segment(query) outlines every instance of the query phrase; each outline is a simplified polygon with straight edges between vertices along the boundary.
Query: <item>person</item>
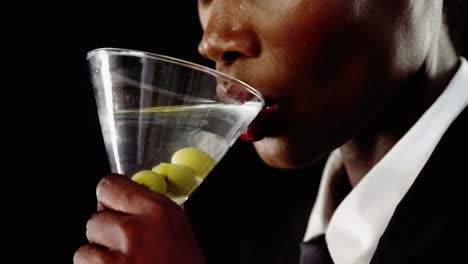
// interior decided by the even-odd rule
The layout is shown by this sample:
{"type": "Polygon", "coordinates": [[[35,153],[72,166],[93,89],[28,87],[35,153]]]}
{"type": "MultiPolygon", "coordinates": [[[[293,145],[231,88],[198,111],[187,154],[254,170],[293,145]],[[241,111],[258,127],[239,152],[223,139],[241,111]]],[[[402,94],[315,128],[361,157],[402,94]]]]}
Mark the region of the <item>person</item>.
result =
{"type": "MultiPolygon", "coordinates": [[[[316,1],[305,0],[289,1],[278,0],[258,1],[198,0],[199,14],[204,34],[199,46],[202,55],[216,62],[216,69],[243,80],[256,88],[266,97],[267,107],[243,136],[244,140],[252,141],[259,157],[269,166],[288,169],[303,168],[328,155],[318,195],[305,232],[301,263],[454,263],[462,257],[468,243],[465,212],[467,207],[466,186],[466,155],[454,153],[455,149],[467,150],[468,62],[458,53],[447,22],[450,18],[444,6],[454,4],[453,0],[437,1],[384,0],[316,1]],[[310,254],[308,246],[311,241],[323,241],[326,250],[310,254]]],[[[91,217],[86,226],[86,234],[90,243],[79,248],[74,255],[74,263],[204,263],[205,259],[183,210],[167,199],[119,175],[103,177],[97,187],[98,212],[91,217]]]]}

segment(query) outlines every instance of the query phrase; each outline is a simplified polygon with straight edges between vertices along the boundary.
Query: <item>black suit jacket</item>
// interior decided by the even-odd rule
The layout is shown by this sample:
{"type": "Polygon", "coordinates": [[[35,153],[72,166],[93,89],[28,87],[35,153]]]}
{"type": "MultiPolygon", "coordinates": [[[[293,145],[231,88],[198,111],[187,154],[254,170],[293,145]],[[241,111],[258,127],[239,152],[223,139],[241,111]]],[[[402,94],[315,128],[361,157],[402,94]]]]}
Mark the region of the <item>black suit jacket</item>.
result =
{"type": "Polygon", "coordinates": [[[371,262],[373,264],[402,263],[468,263],[468,196],[468,172],[467,168],[468,162],[468,111],[466,108],[452,124],[439,143],[417,179],[397,207],[384,233],[380,239],[377,249],[371,262]]]}

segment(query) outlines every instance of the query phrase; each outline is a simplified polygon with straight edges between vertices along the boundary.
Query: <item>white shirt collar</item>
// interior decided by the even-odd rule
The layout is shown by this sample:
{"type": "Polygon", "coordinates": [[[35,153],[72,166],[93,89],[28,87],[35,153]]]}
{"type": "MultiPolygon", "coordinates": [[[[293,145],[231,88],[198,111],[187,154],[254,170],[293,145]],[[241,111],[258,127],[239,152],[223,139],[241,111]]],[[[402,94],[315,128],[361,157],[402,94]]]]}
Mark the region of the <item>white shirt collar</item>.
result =
{"type": "Polygon", "coordinates": [[[336,149],[330,156],[324,170],[316,201],[310,217],[304,239],[305,242],[324,233],[332,259],[335,264],[360,264],[369,263],[374,253],[380,238],[387,226],[397,206],[411,186],[431,155],[439,141],[450,125],[468,104],[468,62],[462,57],[459,69],[445,90],[433,104],[420,118],[413,126],[367,174],[361,181],[346,197],[331,215],[332,198],[331,194],[333,187],[329,185],[343,167],[340,151],[336,149]]]}

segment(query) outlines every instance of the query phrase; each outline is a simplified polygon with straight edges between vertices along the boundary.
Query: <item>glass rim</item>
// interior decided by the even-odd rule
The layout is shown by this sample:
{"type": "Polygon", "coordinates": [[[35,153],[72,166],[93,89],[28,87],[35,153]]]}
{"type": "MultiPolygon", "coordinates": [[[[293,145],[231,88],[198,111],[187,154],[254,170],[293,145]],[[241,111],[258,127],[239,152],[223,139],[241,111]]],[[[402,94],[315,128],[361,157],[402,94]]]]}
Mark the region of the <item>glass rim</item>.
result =
{"type": "Polygon", "coordinates": [[[153,59],[176,64],[213,75],[219,77],[223,78],[241,85],[243,87],[258,98],[261,102],[264,107],[265,103],[265,100],[263,96],[260,92],[248,84],[238,79],[226,74],[216,70],[196,63],[181,59],[165,55],[155,53],[132,49],[118,48],[114,48],[106,47],[104,48],[99,48],[91,50],[87,52],[86,59],[88,60],[98,54],[103,52],[107,54],[128,56],[153,59]]]}

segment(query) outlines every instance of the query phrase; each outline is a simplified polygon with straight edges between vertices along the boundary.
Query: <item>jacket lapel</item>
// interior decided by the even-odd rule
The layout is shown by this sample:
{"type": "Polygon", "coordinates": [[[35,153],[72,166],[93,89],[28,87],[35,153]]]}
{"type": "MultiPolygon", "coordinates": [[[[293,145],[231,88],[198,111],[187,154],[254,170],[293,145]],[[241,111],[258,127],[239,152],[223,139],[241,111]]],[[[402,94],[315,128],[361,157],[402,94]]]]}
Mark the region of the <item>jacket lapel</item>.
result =
{"type": "Polygon", "coordinates": [[[454,263],[464,255],[468,245],[468,220],[465,215],[468,211],[468,173],[466,167],[468,160],[468,111],[466,108],[452,124],[440,141],[427,163],[408,192],[397,207],[384,233],[381,238],[371,263],[375,264],[394,263],[454,263]]]}

